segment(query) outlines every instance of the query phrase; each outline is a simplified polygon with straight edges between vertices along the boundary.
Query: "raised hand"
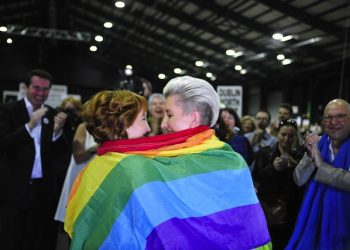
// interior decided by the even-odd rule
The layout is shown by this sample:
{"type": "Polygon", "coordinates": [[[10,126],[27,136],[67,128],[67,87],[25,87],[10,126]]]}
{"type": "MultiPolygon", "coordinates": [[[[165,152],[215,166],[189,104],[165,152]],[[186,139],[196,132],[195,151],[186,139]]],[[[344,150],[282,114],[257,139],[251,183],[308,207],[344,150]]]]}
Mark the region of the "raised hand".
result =
{"type": "Polygon", "coordinates": [[[311,134],[307,136],[305,141],[307,149],[309,153],[312,157],[312,158],[314,157],[312,153],[313,151],[313,147],[316,147],[317,149],[317,145],[320,139],[320,136],[319,136],[315,134],[311,134]]]}
{"type": "Polygon", "coordinates": [[[63,127],[65,123],[67,116],[67,114],[63,112],[59,112],[54,118],[54,133],[57,134],[63,127]]]}
{"type": "Polygon", "coordinates": [[[31,130],[36,127],[41,118],[45,115],[48,110],[48,108],[47,107],[43,107],[38,109],[33,112],[29,122],[27,124],[30,130],[31,130]]]}

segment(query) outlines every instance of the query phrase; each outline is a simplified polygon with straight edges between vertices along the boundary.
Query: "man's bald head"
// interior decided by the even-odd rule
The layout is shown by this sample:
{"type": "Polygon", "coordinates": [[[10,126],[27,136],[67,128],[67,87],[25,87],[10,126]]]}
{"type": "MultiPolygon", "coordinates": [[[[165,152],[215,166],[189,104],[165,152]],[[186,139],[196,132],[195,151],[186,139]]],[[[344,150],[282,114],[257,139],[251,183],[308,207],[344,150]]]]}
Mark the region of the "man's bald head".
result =
{"type": "Polygon", "coordinates": [[[327,104],[324,110],[323,121],[325,131],[332,141],[333,145],[339,145],[350,136],[350,104],[346,101],[342,99],[334,99],[327,104]]]}

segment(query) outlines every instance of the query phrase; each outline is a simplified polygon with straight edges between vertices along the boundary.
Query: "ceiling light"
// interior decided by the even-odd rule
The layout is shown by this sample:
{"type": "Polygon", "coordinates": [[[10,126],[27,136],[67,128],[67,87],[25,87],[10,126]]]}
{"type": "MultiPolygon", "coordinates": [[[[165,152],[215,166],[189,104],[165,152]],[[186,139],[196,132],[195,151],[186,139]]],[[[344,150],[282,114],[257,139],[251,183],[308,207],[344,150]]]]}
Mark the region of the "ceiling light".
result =
{"type": "Polygon", "coordinates": [[[116,3],[115,1],[115,6],[118,8],[124,8],[125,7],[125,3],[122,1],[117,1],[116,3]]]}
{"type": "Polygon", "coordinates": [[[126,67],[124,68],[128,69],[132,69],[132,65],[126,65],[126,67]]]}
{"type": "Polygon", "coordinates": [[[321,41],[323,39],[320,37],[317,37],[313,38],[297,43],[293,45],[293,48],[304,46],[310,44],[321,41]]]}
{"type": "Polygon", "coordinates": [[[114,25],[110,22],[105,22],[104,25],[105,28],[112,28],[113,26],[114,25]]]}
{"type": "Polygon", "coordinates": [[[124,71],[125,75],[127,76],[131,76],[133,73],[132,69],[126,68],[124,71]]]}
{"type": "Polygon", "coordinates": [[[242,66],[240,65],[236,65],[235,68],[235,70],[239,71],[242,70],[242,66]]]}
{"type": "Polygon", "coordinates": [[[179,68],[175,68],[174,71],[174,73],[179,74],[183,73],[181,72],[183,71],[179,68]]]}
{"type": "Polygon", "coordinates": [[[278,60],[284,60],[285,58],[286,57],[282,54],[278,54],[277,57],[278,60]]]}
{"type": "Polygon", "coordinates": [[[243,55],[243,52],[241,51],[237,51],[239,52],[235,52],[234,57],[236,58],[243,55]]]}
{"type": "Polygon", "coordinates": [[[264,53],[260,53],[255,55],[254,55],[247,58],[246,57],[246,61],[259,60],[266,57],[266,54],[264,53]]]}
{"type": "Polygon", "coordinates": [[[162,73],[160,73],[159,75],[158,73],[158,78],[161,79],[165,79],[166,77],[166,75],[162,73]]]}
{"type": "Polygon", "coordinates": [[[93,45],[94,46],[90,46],[89,50],[90,48],[90,51],[94,52],[97,51],[97,47],[93,45]]]}
{"type": "Polygon", "coordinates": [[[245,73],[246,75],[247,71],[246,69],[242,69],[240,72],[240,74],[244,75],[245,73]]]}
{"type": "Polygon", "coordinates": [[[204,66],[204,62],[199,60],[195,62],[195,65],[198,67],[203,67],[204,66]]]}
{"type": "Polygon", "coordinates": [[[13,40],[11,38],[7,38],[6,42],[9,44],[12,44],[13,40]]]}
{"type": "Polygon", "coordinates": [[[213,77],[213,74],[211,72],[207,72],[206,75],[207,78],[209,78],[213,77]]]}
{"type": "Polygon", "coordinates": [[[216,79],[215,75],[214,77],[213,75],[210,79],[213,81],[217,80],[216,79]]]}
{"type": "Polygon", "coordinates": [[[283,42],[290,40],[294,38],[292,35],[286,35],[288,36],[283,36],[281,39],[282,43],[283,42]]]}
{"type": "Polygon", "coordinates": [[[7,27],[3,26],[0,26],[0,32],[7,32],[7,27]]]}
{"type": "Polygon", "coordinates": [[[97,35],[96,34],[95,39],[97,42],[102,42],[103,41],[103,37],[99,35],[97,35]]]}
{"type": "Polygon", "coordinates": [[[272,38],[276,40],[281,40],[283,37],[284,36],[280,33],[276,33],[272,35],[272,38]]]}
{"type": "Polygon", "coordinates": [[[287,58],[282,61],[282,65],[287,65],[292,63],[292,60],[287,58]]]}
{"type": "Polygon", "coordinates": [[[235,55],[235,51],[231,49],[227,49],[229,50],[226,50],[226,55],[230,56],[234,56],[235,55]]]}

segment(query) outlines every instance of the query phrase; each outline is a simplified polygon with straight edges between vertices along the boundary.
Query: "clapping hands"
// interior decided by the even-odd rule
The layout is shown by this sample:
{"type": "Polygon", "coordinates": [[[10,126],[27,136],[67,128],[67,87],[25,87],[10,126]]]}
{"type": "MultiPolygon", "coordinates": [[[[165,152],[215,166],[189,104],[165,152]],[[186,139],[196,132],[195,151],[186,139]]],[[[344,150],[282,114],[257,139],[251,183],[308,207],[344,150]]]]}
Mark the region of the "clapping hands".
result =
{"type": "Polygon", "coordinates": [[[63,127],[65,123],[67,116],[67,114],[63,112],[59,112],[54,118],[54,133],[56,134],[60,132],[60,131],[63,127]]]}
{"type": "Polygon", "coordinates": [[[320,152],[317,146],[320,139],[321,138],[317,135],[315,134],[311,134],[306,137],[306,145],[308,152],[308,153],[314,161],[316,167],[319,167],[323,162],[320,152]]]}
{"type": "Polygon", "coordinates": [[[30,130],[31,130],[36,127],[41,118],[45,115],[48,110],[48,108],[47,107],[43,107],[38,109],[33,112],[29,122],[27,124],[30,130]]]}

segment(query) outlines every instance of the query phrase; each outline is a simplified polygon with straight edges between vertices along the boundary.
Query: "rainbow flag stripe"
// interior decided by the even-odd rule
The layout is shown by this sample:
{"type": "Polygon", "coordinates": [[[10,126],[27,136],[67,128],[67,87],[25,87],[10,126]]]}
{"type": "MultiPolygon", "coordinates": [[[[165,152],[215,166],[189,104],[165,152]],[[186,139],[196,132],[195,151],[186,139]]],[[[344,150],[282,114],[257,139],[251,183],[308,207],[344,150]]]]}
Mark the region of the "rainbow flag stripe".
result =
{"type": "Polygon", "coordinates": [[[79,176],[74,185],[68,206],[65,224],[65,229],[72,238],[71,249],[254,249],[271,249],[270,239],[262,209],[255,194],[249,170],[241,156],[233,152],[228,145],[219,141],[214,135],[206,137],[200,144],[174,148],[165,150],[149,150],[145,152],[133,153],[124,153],[110,152],[95,158],[84,170],[79,176]]]}

